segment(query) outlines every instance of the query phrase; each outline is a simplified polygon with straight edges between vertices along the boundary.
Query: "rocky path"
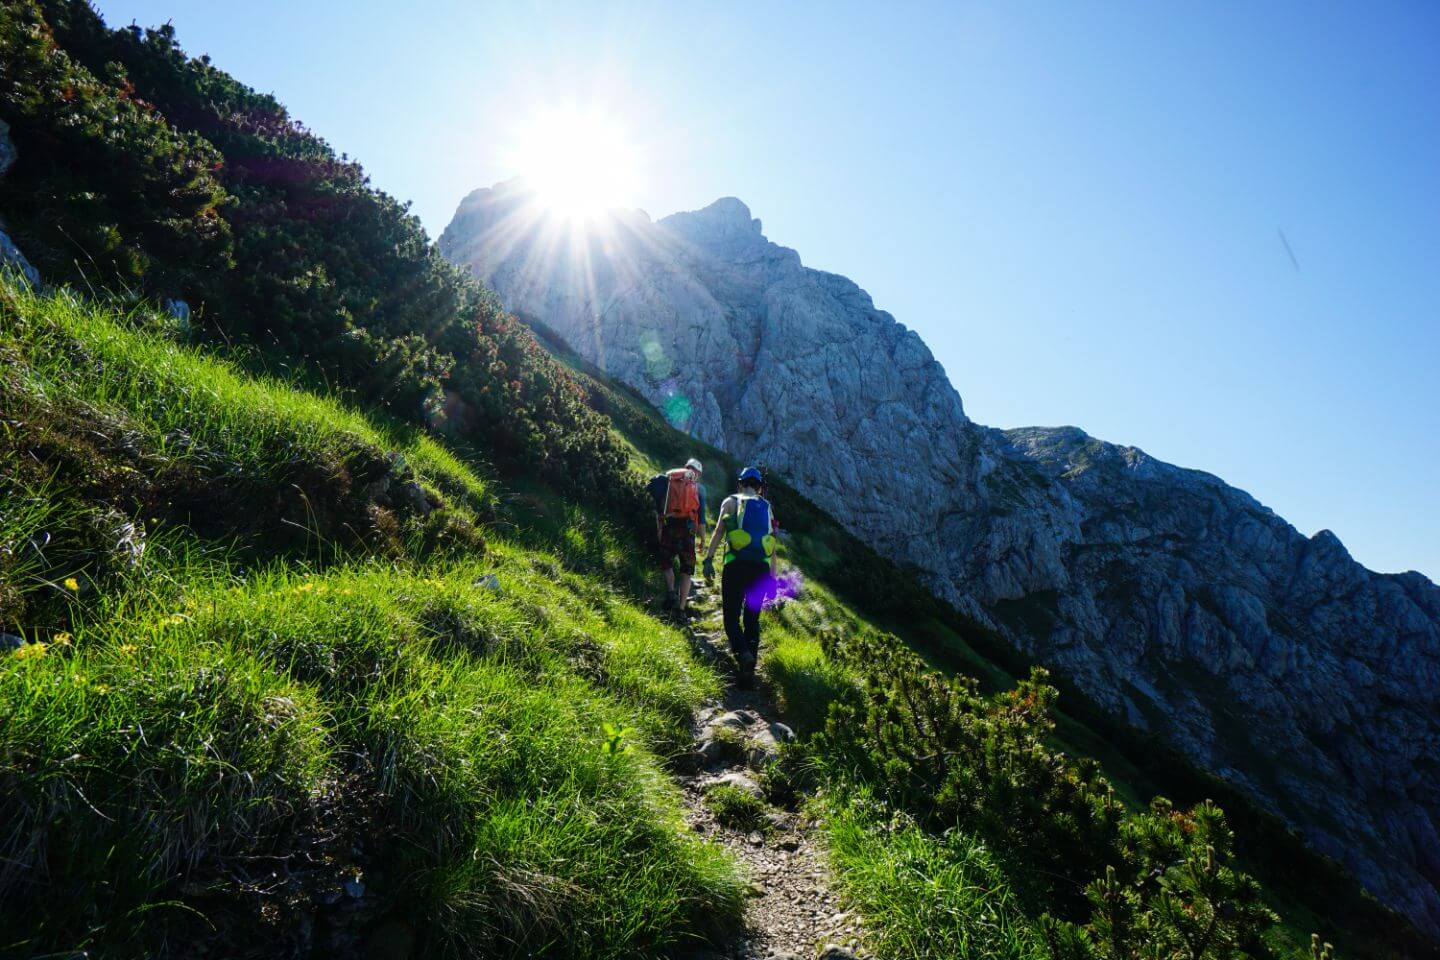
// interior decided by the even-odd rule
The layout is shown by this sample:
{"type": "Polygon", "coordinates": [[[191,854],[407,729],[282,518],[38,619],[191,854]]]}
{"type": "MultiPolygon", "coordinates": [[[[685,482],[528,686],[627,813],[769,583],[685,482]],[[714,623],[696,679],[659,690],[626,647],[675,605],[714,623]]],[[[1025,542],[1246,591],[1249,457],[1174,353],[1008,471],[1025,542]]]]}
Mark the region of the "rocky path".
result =
{"type": "MultiPolygon", "coordinates": [[[[743,925],[728,942],[686,955],[687,960],[847,960],[863,956],[859,920],[843,910],[830,886],[817,827],[796,811],[767,807],[762,829],[748,829],[722,824],[706,800],[706,793],[718,786],[731,786],[763,800],[760,772],[775,757],[778,744],[794,737],[789,728],[777,721],[778,709],[765,689],[741,690],[731,681],[721,699],[703,708],[694,718],[694,749],[689,767],[679,775],[691,828],[721,844],[749,869],[751,888],[743,925]]],[[[713,602],[702,593],[694,605],[701,616],[691,624],[689,633],[697,651],[733,677],[733,664],[713,602]]]]}

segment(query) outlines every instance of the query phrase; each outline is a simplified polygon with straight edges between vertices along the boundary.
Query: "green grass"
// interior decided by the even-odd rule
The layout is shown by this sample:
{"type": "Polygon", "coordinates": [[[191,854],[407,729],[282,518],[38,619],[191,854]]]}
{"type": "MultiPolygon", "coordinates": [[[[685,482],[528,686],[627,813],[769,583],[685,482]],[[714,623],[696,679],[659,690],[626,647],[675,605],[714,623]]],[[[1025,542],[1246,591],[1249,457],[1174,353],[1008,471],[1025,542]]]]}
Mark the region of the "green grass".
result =
{"type": "Polygon", "coordinates": [[[315,551],[309,537],[256,547],[152,494],[171,477],[246,488],[258,513],[304,468],[323,466],[312,504],[354,518],[322,500],[330,483],[359,481],[368,462],[422,483],[443,514],[477,525],[499,512],[500,488],[438,441],[194,351],[157,334],[153,315],[115,316],[68,293],[39,297],[7,287],[0,298],[0,386],[8,402],[0,472],[7,494],[0,516],[8,573],[25,585],[3,615],[35,644],[0,661],[0,954],[87,951],[120,956],[187,955],[199,941],[223,944],[227,954],[269,956],[309,923],[318,897],[361,879],[370,916],[404,917],[427,955],[622,957],[656,955],[736,921],[743,887],[733,861],[687,829],[664,760],[688,747],[691,711],[719,691],[719,677],[693,655],[683,634],[649,616],[609,577],[576,572],[593,566],[623,572],[632,554],[603,522],[571,512],[553,536],[511,539],[497,526],[436,552],[414,544],[432,530],[406,518],[358,531],[343,550],[315,551]],[[148,508],[164,515],[144,529],[144,550],[126,563],[103,563],[116,524],[146,524],[148,508]],[[104,437],[92,447],[82,437],[85,421],[104,437]]]}
{"type": "Polygon", "coordinates": [[[368,807],[363,831],[382,834],[386,844],[359,866],[407,916],[419,918],[433,948],[454,956],[499,941],[520,957],[564,939],[568,956],[622,956],[660,946],[733,914],[739,893],[733,868],[718,851],[690,837],[680,821],[678,797],[657,759],[686,742],[689,711],[716,690],[716,677],[694,662],[683,639],[602,590],[579,595],[550,576],[551,559],[503,550],[485,561],[414,570],[374,562],[299,578],[274,569],[239,583],[203,587],[143,618],[82,628],[61,643],[0,663],[0,775],[9,787],[0,802],[7,830],[0,838],[6,906],[31,917],[25,942],[72,950],[136,933],[123,921],[174,897],[174,878],[224,889],[236,861],[304,848],[340,806],[368,807]],[[604,748],[606,723],[636,731],[621,751],[604,748]],[[68,941],[77,919],[99,936],[68,941]],[[496,575],[501,592],[473,584],[496,575]]]}
{"type": "Polygon", "coordinates": [[[959,832],[937,837],[902,819],[891,819],[863,793],[843,799],[830,798],[823,810],[830,858],[845,902],[865,917],[867,941],[881,960],[1040,960],[1045,954],[1010,890],[1004,872],[979,840],[959,832]]]}
{"type": "Polygon", "coordinates": [[[729,784],[721,784],[709,788],[704,795],[705,803],[720,824],[732,829],[748,832],[768,832],[771,826],[767,817],[768,809],[764,801],[743,788],[729,784]]]}
{"type": "Polygon", "coordinates": [[[62,389],[71,400],[86,405],[100,419],[121,412],[156,455],[183,462],[219,459],[260,472],[282,472],[297,449],[343,454],[358,444],[402,453],[417,470],[484,505],[493,495],[488,485],[435,441],[412,430],[379,423],[328,398],[305,392],[279,381],[247,375],[228,363],[183,347],[153,333],[164,321],[139,306],[119,320],[111,310],[66,291],[43,297],[20,287],[6,286],[6,309],[0,312],[0,338],[20,346],[31,373],[22,389],[37,393],[62,389]]]}
{"type": "MultiPolygon", "coordinates": [[[[719,692],[720,678],[694,656],[684,634],[648,614],[658,583],[643,536],[625,516],[598,517],[533,481],[500,482],[440,440],[178,344],[161,318],[138,308],[122,314],[63,292],[41,297],[7,286],[0,290],[0,626],[47,644],[0,660],[0,953],[87,950],[108,955],[174,955],[206,940],[263,957],[313,916],[309,903],[359,876],[376,915],[406,917],[424,950],[437,955],[621,957],[659,955],[736,923],[742,888],[733,862],[686,830],[665,761],[688,749],[691,711],[719,692]],[[422,516],[369,491],[376,482],[420,483],[433,510],[422,516]]],[[[989,691],[1013,686],[1017,663],[851,540],[812,505],[777,483],[778,513],[791,530],[781,557],[806,575],[801,595],[765,617],[761,673],[803,741],[795,750],[807,797],[825,782],[824,728],[830,705],[857,682],[822,652],[825,634],[894,630],[938,668],[974,672],[989,691]]],[[[1001,865],[971,836],[935,836],[882,810],[863,793],[820,807],[838,882],[883,956],[1034,956],[1033,939],[1001,865]]],[[[672,430],[631,394],[592,380],[628,438],[637,475],[701,455],[713,506],[737,464],[672,430]]],[[[1132,807],[1162,786],[1151,769],[1088,718],[1060,714],[1057,744],[1101,759],[1132,807]]],[[[764,802],[717,791],[706,799],[739,825],[764,822],[764,802]]],[[[1299,926],[1324,914],[1298,895],[1278,945],[1291,954],[1304,945],[1299,926]]]]}

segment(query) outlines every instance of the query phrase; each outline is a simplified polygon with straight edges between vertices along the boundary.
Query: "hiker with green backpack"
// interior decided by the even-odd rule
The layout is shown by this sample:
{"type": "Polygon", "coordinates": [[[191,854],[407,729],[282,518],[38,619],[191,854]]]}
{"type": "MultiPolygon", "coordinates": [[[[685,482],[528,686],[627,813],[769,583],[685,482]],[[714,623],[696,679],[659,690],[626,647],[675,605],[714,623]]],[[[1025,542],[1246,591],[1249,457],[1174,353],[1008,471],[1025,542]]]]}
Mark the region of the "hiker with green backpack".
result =
{"type": "Polygon", "coordinates": [[[719,509],[716,525],[708,546],[703,568],[706,580],[714,582],[714,557],[723,536],[725,549],[722,565],[722,607],[725,632],[738,666],[740,686],[747,688],[753,685],[760,640],[759,619],[764,603],[775,593],[774,558],[779,527],[769,501],[762,494],[766,484],[758,468],[748,467],[739,473],[737,493],[726,498],[719,509]]]}
{"type": "Polygon", "coordinates": [[[684,467],[670,470],[651,479],[646,488],[656,506],[656,524],[659,562],[667,588],[664,610],[675,611],[682,620],[688,615],[688,602],[697,551],[697,540],[707,523],[704,489],[700,481],[704,469],[697,459],[691,458],[684,467]]]}

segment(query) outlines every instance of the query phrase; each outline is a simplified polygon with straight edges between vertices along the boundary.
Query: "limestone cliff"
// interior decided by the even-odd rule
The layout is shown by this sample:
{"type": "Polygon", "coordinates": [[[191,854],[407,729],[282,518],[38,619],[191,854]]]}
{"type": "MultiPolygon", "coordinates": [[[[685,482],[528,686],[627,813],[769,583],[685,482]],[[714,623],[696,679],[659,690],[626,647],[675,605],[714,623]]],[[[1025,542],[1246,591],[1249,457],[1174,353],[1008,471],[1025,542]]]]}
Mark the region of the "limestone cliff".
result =
{"type": "Polygon", "coordinates": [[[1005,634],[1135,726],[1163,735],[1205,768],[1228,779],[1299,828],[1313,845],[1345,862],[1370,889],[1435,935],[1440,927],[1440,588],[1418,574],[1379,575],[1357,564],[1328,530],[1308,538],[1246,494],[1207,474],[1158,462],[1137,449],[1096,441],[1076,428],[995,430],[970,422],[955,390],[921,339],[880,309],[849,279],[804,267],[795,251],[769,243],[743,203],[732,198],[654,222],[642,213],[617,213],[581,228],[547,217],[521,185],[511,183],[469,194],[440,240],[442,253],[490,283],[510,310],[552,329],[588,359],[643,393],[678,426],[737,455],[777,470],[889,557],[918,568],[938,594],[1005,634]]]}

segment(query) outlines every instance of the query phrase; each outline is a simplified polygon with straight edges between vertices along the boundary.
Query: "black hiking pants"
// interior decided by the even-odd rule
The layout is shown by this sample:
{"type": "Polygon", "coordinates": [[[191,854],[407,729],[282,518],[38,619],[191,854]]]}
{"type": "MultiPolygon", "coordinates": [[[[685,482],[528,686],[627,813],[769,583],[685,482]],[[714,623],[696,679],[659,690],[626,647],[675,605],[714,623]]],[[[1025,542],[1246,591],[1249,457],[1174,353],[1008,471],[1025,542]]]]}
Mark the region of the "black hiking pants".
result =
{"type": "Polygon", "coordinates": [[[739,659],[754,659],[758,657],[760,637],[759,623],[761,610],[768,593],[771,580],[768,564],[745,561],[736,559],[725,565],[722,572],[722,604],[724,628],[731,651],[739,659]]]}

